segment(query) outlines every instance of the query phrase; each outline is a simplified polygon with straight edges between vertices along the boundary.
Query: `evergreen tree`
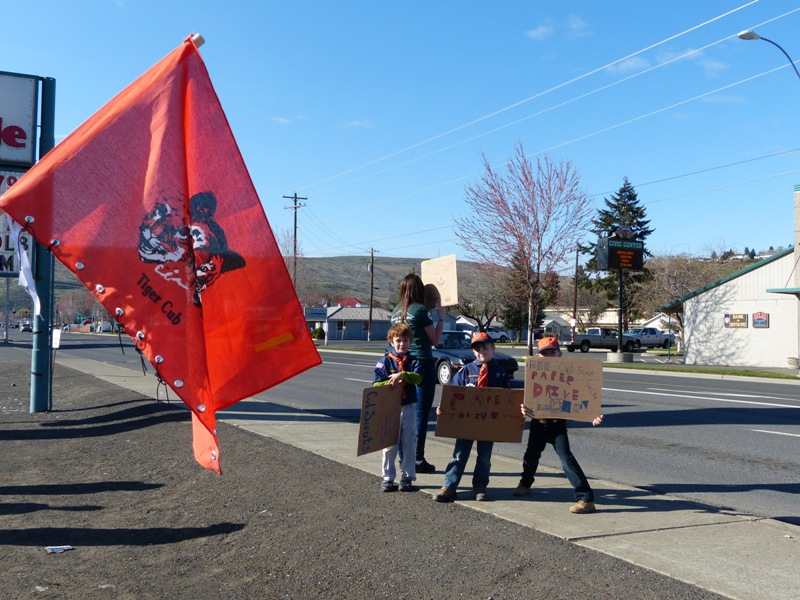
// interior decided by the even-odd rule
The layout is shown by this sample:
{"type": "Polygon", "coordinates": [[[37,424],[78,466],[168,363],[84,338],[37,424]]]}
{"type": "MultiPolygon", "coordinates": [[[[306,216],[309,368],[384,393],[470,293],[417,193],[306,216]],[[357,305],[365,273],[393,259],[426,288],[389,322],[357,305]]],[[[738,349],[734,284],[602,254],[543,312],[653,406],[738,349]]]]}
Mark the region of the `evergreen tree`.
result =
{"type": "MultiPolygon", "coordinates": [[[[646,208],[639,204],[638,194],[625,176],[621,188],[609,198],[604,198],[605,209],[599,209],[596,218],[592,220],[593,227],[591,231],[599,237],[607,237],[612,235],[622,228],[630,230],[633,239],[643,241],[655,230],[648,227],[650,222],[646,217],[646,208]]],[[[650,255],[645,245],[645,257],[650,255]]]]}
{"type": "Polygon", "coordinates": [[[507,273],[505,287],[506,296],[499,317],[505,327],[517,333],[517,339],[522,340],[522,331],[528,327],[528,293],[527,274],[530,269],[526,269],[520,253],[515,253],[511,258],[511,263],[507,273]]]}
{"type": "MultiPolygon", "coordinates": [[[[625,176],[623,184],[618,191],[609,198],[604,199],[605,208],[599,209],[596,218],[592,220],[592,231],[598,238],[614,236],[621,231],[627,231],[629,237],[645,243],[644,250],[645,259],[649,256],[645,240],[655,230],[649,227],[650,220],[646,218],[646,208],[639,203],[638,193],[625,176]]],[[[648,279],[649,275],[646,268],[641,271],[623,271],[623,327],[627,328],[630,320],[641,315],[637,307],[635,291],[648,279]]],[[[595,279],[592,284],[595,290],[604,292],[613,306],[618,306],[618,280],[616,272],[609,272],[606,276],[595,279]]],[[[592,242],[581,248],[583,253],[593,255],[587,262],[587,269],[596,270],[597,264],[595,256],[597,242],[592,242]]]]}

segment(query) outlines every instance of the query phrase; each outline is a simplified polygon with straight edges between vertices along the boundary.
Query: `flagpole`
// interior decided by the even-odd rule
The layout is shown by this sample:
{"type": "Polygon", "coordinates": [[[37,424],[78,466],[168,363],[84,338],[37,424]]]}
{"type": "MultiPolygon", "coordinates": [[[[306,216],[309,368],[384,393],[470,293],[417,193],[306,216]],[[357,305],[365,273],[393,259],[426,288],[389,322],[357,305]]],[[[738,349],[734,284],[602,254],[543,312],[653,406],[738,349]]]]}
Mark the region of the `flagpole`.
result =
{"type": "MultiPolygon", "coordinates": [[[[40,312],[33,317],[33,337],[31,363],[31,379],[30,412],[44,412],[52,407],[52,373],[50,340],[53,300],[52,296],[53,282],[53,268],[50,253],[46,248],[31,238],[34,243],[34,282],[40,301],[40,312]]],[[[55,78],[44,78],[40,80],[42,85],[41,122],[39,149],[39,160],[54,147],[55,83],[55,78]]]]}

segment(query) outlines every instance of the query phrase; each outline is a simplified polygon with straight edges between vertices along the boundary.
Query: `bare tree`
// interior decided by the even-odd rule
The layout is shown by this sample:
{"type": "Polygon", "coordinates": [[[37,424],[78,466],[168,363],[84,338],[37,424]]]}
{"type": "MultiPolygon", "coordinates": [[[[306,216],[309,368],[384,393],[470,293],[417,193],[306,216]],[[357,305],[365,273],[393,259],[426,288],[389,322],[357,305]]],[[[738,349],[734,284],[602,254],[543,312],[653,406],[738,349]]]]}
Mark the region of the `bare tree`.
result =
{"type": "Polygon", "coordinates": [[[579,266],[577,272],[577,284],[574,276],[569,279],[569,284],[560,286],[557,301],[558,306],[570,307],[575,316],[577,331],[584,331],[588,327],[597,324],[599,318],[611,305],[606,294],[592,285],[593,274],[583,266],[579,266]]]}
{"type": "MultiPolygon", "coordinates": [[[[651,278],[640,286],[636,291],[644,311],[650,313],[655,313],[657,309],[687,295],[704,286],[728,275],[742,267],[740,262],[724,262],[700,259],[684,254],[651,257],[646,263],[651,274],[651,278]]],[[[683,327],[683,312],[677,312],[672,314],[675,320],[675,327],[682,335],[683,327]]]]}
{"type": "Polygon", "coordinates": [[[459,301],[457,307],[458,312],[465,317],[476,321],[478,329],[482,331],[492,323],[502,308],[505,298],[502,287],[504,270],[494,269],[487,269],[479,264],[472,274],[459,283],[459,301]]]}
{"type": "Polygon", "coordinates": [[[56,307],[56,314],[60,322],[67,324],[75,323],[80,315],[83,319],[90,318],[94,320],[107,320],[108,313],[90,292],[85,289],[80,289],[62,294],[57,300],[56,307]]]}
{"type": "Polygon", "coordinates": [[[302,245],[298,241],[297,248],[297,257],[294,256],[294,238],[291,229],[284,229],[277,233],[276,241],[289,273],[293,275],[296,261],[296,274],[294,284],[296,293],[302,305],[307,306],[312,306],[318,303],[321,296],[317,287],[315,278],[312,272],[305,263],[302,245]]]}
{"type": "Polygon", "coordinates": [[[586,193],[580,189],[580,177],[569,161],[554,162],[547,154],[539,158],[534,166],[525,154],[522,143],[518,141],[515,155],[506,164],[506,173],[502,174],[494,169],[483,155],[484,174],[479,182],[466,188],[466,201],[472,211],[469,216],[456,219],[456,234],[462,246],[473,259],[491,268],[508,267],[511,257],[517,256],[521,264],[528,289],[528,354],[533,355],[533,322],[539,311],[539,303],[542,296],[541,279],[543,272],[556,271],[583,238],[590,223],[593,208],[586,193]]]}

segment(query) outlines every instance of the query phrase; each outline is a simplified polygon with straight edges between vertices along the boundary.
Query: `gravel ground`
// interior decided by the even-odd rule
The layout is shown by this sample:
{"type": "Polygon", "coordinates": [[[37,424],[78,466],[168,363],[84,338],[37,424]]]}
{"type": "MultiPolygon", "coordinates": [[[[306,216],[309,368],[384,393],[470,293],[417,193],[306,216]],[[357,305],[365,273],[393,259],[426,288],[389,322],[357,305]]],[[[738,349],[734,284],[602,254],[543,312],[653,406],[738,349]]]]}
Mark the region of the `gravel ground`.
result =
{"type": "Polygon", "coordinates": [[[0,349],[0,457],[0,598],[312,598],[637,599],[712,599],[720,596],[521,526],[455,504],[437,505],[428,494],[379,493],[379,478],[226,424],[220,423],[224,475],[220,476],[199,467],[191,455],[191,427],[187,412],[57,365],[55,372],[53,412],[29,414],[30,354],[8,346],[0,349]],[[70,545],[75,549],[57,554],[46,553],[45,546],[70,545]]]}

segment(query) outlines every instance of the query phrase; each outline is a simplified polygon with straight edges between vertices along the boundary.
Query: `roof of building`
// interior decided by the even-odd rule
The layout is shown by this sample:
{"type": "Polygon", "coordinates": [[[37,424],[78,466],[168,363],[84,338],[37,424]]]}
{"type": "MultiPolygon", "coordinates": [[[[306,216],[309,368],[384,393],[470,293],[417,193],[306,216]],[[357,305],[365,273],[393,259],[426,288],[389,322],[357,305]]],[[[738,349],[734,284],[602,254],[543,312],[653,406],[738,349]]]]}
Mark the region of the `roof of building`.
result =
{"type": "Polygon", "coordinates": [[[753,271],[792,253],[795,249],[791,246],[783,250],[776,252],[770,256],[716,281],[708,284],[692,292],[658,308],[656,310],[662,312],[671,313],[682,312],[685,301],[698,296],[708,291],[753,271]]]}
{"type": "MultiPolygon", "coordinates": [[[[327,319],[333,319],[339,321],[350,321],[348,320],[364,321],[369,319],[369,307],[350,307],[338,306],[328,308],[327,319]]],[[[372,308],[372,321],[389,321],[391,316],[388,310],[381,308],[372,308]]]]}
{"type": "Polygon", "coordinates": [[[336,305],[343,307],[355,307],[366,306],[366,304],[360,300],[354,297],[348,297],[337,301],[336,305]]]}

